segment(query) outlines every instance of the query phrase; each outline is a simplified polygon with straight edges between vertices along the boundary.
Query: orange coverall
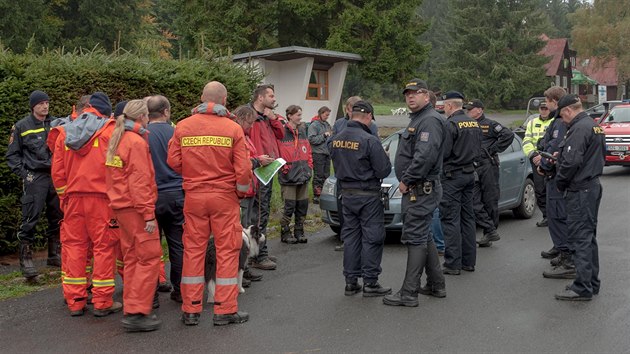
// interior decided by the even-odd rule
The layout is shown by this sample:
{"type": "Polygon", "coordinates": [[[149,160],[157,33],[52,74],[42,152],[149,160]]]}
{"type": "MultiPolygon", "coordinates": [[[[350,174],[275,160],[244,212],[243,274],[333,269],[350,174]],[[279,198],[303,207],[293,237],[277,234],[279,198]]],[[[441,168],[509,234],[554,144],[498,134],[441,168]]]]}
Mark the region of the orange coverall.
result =
{"type": "MultiPolygon", "coordinates": [[[[183,237],[184,255],[181,288],[183,300],[182,310],[187,313],[200,313],[202,309],[202,299],[204,291],[204,262],[209,235],[214,234],[217,257],[216,286],[214,314],[228,314],[237,312],[237,279],[239,254],[242,243],[242,228],[240,222],[240,208],[238,198],[249,190],[251,179],[251,165],[242,128],[229,118],[207,113],[196,113],[178,123],[169,145],[167,162],[173,170],[182,175],[186,197],[184,207],[185,220],[183,237]]],[[[211,112],[213,104],[209,103],[207,111],[211,112]]]]}
{"type": "Polygon", "coordinates": [[[59,195],[64,214],[63,227],[64,231],[61,235],[62,250],[63,292],[70,311],[79,310],[86,306],[87,294],[86,260],[91,243],[94,260],[92,283],[93,287],[93,304],[96,309],[105,309],[112,306],[114,289],[114,246],[117,241],[109,236],[109,221],[112,215],[108,205],[105,176],[105,154],[115,122],[111,119],[100,129],[77,151],[65,147],[65,135],[62,129],[56,138],[51,172],[53,183],[59,195]]]}
{"type": "Polygon", "coordinates": [[[125,131],[122,137],[113,162],[107,164],[106,174],[107,180],[107,194],[121,230],[120,243],[123,255],[125,283],[123,293],[124,313],[150,315],[152,308],[152,304],[158,278],[162,251],[157,227],[152,233],[145,232],[145,222],[155,219],[154,210],[157,197],[157,187],[155,183],[154,170],[148,144],[144,137],[140,135],[141,126],[136,124],[133,131],[125,131]]]}

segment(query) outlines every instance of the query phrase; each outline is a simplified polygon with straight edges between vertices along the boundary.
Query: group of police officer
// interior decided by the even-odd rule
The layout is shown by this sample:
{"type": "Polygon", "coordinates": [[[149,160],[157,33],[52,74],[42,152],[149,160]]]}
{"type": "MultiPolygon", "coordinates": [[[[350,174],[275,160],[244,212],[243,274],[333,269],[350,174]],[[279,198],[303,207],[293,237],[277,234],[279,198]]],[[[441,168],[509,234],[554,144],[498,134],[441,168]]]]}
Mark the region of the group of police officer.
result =
{"type": "MultiPolygon", "coordinates": [[[[368,102],[360,101],[353,104],[351,120],[346,128],[332,137],[328,143],[338,182],[337,190],[342,200],[340,214],[343,218],[341,236],[344,245],[343,273],[346,281],[345,295],[350,296],[362,291],[364,297],[383,296],[383,304],[395,306],[419,306],[418,293],[438,297],[446,297],[444,274],[459,275],[463,271],[475,271],[477,245],[487,247],[501,238],[498,233],[499,165],[498,154],[510,146],[515,136],[511,130],[484,116],[484,103],[477,99],[467,102],[462,94],[456,91],[448,91],[444,97],[445,118],[434,109],[426,81],[414,79],[407,83],[403,91],[410,114],[410,123],[400,136],[394,167],[402,198],[403,228],[401,242],[407,246],[407,262],[404,280],[400,290],[393,294],[391,288],[378,284],[385,234],[383,223],[384,205],[382,201],[381,181],[389,174],[391,163],[378,139],[369,132],[375,112],[368,102]],[[431,230],[432,216],[436,208],[440,209],[445,241],[444,262],[442,266],[431,230]],[[483,229],[483,238],[475,239],[476,225],[483,229]],[[421,277],[424,270],[427,274],[426,283],[422,287],[421,277]],[[363,278],[363,286],[359,285],[358,278],[363,278]]],[[[551,155],[543,160],[540,153],[527,154],[540,174],[547,174],[547,206],[553,200],[567,204],[565,222],[554,214],[560,207],[547,212],[554,242],[562,251],[553,272],[565,274],[568,267],[576,280],[555,296],[560,300],[588,300],[599,291],[598,256],[596,237],[597,212],[601,198],[601,188],[598,177],[602,172],[605,151],[603,133],[583,112],[579,98],[574,95],[549,95],[545,106],[558,110],[550,115],[556,117],[537,148],[551,155]]],[[[544,94],[558,92],[555,87],[544,94]]]]}

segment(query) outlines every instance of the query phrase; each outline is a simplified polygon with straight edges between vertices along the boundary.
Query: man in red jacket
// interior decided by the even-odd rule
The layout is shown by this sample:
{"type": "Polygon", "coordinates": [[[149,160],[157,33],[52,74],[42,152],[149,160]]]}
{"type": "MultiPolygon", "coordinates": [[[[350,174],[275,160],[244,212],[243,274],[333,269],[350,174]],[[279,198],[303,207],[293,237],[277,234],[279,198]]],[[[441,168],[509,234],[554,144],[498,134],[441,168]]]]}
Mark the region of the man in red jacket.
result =
{"type": "Polygon", "coordinates": [[[169,143],[167,162],[171,168],[182,176],[185,195],[184,213],[185,219],[183,239],[184,247],[184,256],[181,283],[183,322],[187,325],[198,325],[204,290],[204,264],[209,235],[214,235],[217,256],[216,287],[213,323],[217,325],[246,322],[250,316],[246,313],[238,311],[238,267],[239,255],[242,244],[242,227],[240,223],[240,210],[238,196],[242,196],[248,191],[251,180],[251,165],[242,128],[232,120],[232,116],[224,106],[227,99],[227,90],[220,82],[212,81],[205,86],[201,98],[202,104],[193,109],[193,115],[179,122],[169,143]]]}
{"type": "MultiPolygon", "coordinates": [[[[276,102],[274,89],[272,85],[260,85],[255,90],[253,94],[253,100],[251,105],[259,115],[250,130],[250,137],[259,154],[263,154],[275,159],[280,156],[278,141],[284,137],[284,127],[276,114],[272,110],[275,106],[276,102]]],[[[266,229],[269,218],[273,181],[267,185],[261,184],[254,202],[253,210],[260,210],[259,214],[255,212],[250,224],[259,226],[261,233],[266,234],[266,229]]],[[[252,267],[265,270],[275,270],[277,265],[274,260],[270,259],[267,247],[266,242],[261,246],[259,256],[252,263],[252,267]]]]}

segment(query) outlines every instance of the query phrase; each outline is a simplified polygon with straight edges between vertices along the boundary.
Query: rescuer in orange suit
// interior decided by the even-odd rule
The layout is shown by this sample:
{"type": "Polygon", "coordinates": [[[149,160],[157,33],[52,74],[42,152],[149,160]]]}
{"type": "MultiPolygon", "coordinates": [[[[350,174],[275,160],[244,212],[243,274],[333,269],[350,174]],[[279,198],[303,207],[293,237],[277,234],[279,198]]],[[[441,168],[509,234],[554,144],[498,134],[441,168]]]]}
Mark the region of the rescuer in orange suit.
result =
{"type": "Polygon", "coordinates": [[[157,198],[157,189],[147,137],[148,110],[144,100],[131,100],[126,105],[121,116],[117,117],[115,129],[112,134],[106,157],[106,165],[107,193],[110,203],[120,227],[120,245],[123,255],[125,283],[123,293],[124,310],[123,327],[128,331],[151,331],[159,328],[162,322],[152,313],[152,305],[157,283],[162,251],[154,211],[157,198]]]}
{"type": "Polygon", "coordinates": [[[224,107],[227,99],[227,90],[221,83],[214,81],[206,85],[201,96],[202,104],[193,109],[193,115],[179,122],[170,141],[167,161],[171,168],[183,176],[183,188],[186,194],[184,208],[185,221],[183,238],[184,250],[183,270],[181,282],[183,321],[185,325],[198,325],[202,307],[202,299],[204,291],[204,262],[209,236],[213,233],[217,257],[216,286],[213,325],[222,325],[245,322],[250,318],[247,313],[238,311],[237,298],[239,290],[237,285],[239,253],[242,243],[242,227],[240,223],[239,197],[248,191],[251,180],[251,165],[242,128],[232,120],[232,114],[224,107]]]}
{"type": "Polygon", "coordinates": [[[94,258],[92,285],[94,315],[100,317],[122,310],[122,304],[113,301],[114,285],[114,241],[109,236],[108,230],[111,214],[102,210],[109,210],[105,177],[105,156],[114,121],[108,119],[111,112],[111,105],[108,97],[103,92],[97,92],[91,96],[88,107],[79,118],[65,124],[55,142],[52,170],[53,183],[60,198],[64,217],[64,231],[62,235],[62,268],[64,275],[62,280],[64,296],[72,316],[80,316],[84,313],[87,301],[87,288],[86,261],[91,242],[94,258]]]}

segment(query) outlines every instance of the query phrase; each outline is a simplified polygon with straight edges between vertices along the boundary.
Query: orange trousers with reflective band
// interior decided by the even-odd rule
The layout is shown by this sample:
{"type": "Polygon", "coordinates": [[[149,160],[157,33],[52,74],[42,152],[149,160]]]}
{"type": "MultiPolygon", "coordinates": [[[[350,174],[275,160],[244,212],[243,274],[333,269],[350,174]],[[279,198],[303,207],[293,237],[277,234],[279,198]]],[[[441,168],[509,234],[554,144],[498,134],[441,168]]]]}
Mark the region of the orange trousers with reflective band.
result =
{"type": "Polygon", "coordinates": [[[122,251],[124,266],[123,309],[125,314],[140,314],[149,315],[152,310],[152,304],[157,285],[160,268],[160,258],[162,254],[158,228],[152,233],[145,232],[145,221],[142,215],[132,208],[127,208],[114,211],[120,227],[120,247],[122,251]]]}
{"type": "Polygon", "coordinates": [[[242,244],[242,228],[240,222],[240,206],[236,193],[225,193],[211,192],[207,193],[191,192],[186,194],[184,209],[185,220],[183,237],[184,253],[181,286],[183,300],[182,311],[189,313],[198,313],[202,312],[202,306],[205,283],[204,274],[206,250],[210,234],[214,234],[217,258],[215,302],[214,309],[214,314],[228,314],[237,312],[238,280],[238,267],[239,255],[242,244]]]}
{"type": "Polygon", "coordinates": [[[103,309],[111,307],[113,302],[112,297],[114,290],[114,245],[116,240],[112,240],[108,231],[109,211],[109,202],[106,195],[95,195],[67,196],[63,226],[64,230],[61,234],[62,252],[63,290],[66,301],[70,310],[74,311],[82,309],[86,305],[88,281],[86,271],[89,247],[91,243],[94,261],[92,267],[93,303],[95,309],[103,309]]]}

